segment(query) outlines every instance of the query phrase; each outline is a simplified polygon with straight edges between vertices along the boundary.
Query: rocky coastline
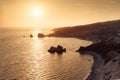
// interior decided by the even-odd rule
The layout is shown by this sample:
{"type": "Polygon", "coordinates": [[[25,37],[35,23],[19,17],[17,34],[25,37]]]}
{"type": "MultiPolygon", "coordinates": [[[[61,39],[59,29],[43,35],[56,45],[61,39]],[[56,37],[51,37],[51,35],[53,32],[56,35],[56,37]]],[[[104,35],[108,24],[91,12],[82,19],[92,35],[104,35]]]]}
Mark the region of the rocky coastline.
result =
{"type": "Polygon", "coordinates": [[[53,29],[54,33],[49,34],[48,36],[55,37],[61,37],[76,38],[91,41],[94,43],[86,47],[81,47],[76,51],[84,54],[85,53],[92,55],[94,58],[94,62],[93,66],[92,71],[87,79],[88,80],[112,80],[116,79],[116,80],[120,79],[120,20],[115,20],[113,21],[101,22],[85,25],[76,26],[72,27],[68,27],[53,29]],[[93,67],[97,64],[101,64],[100,65],[96,65],[100,67],[96,67],[98,68],[93,67]]]}
{"type": "Polygon", "coordinates": [[[94,58],[94,63],[92,69],[92,71],[86,80],[107,80],[116,79],[120,79],[120,73],[119,75],[120,71],[120,37],[111,37],[111,38],[104,40],[102,40],[96,43],[94,43],[86,47],[81,47],[76,51],[79,52],[82,54],[91,54],[94,58]]]}

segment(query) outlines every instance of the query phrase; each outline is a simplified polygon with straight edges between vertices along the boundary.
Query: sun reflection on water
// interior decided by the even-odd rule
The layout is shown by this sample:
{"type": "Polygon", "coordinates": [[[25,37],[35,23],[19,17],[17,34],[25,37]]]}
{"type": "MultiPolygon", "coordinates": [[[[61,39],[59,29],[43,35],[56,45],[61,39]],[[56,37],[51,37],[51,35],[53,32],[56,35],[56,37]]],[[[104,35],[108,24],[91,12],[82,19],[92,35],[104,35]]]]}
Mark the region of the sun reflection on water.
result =
{"type": "MultiPolygon", "coordinates": [[[[39,62],[43,55],[42,52],[43,54],[43,44],[44,44],[42,40],[37,38],[38,37],[34,37],[32,40],[31,45],[31,55],[30,53],[31,61],[30,59],[31,67],[32,67],[30,71],[30,73],[33,77],[34,76],[35,79],[38,78],[38,77],[40,73],[40,64],[41,66],[40,62],[39,62]]],[[[36,31],[34,33],[36,34],[40,31],[36,31]]]]}

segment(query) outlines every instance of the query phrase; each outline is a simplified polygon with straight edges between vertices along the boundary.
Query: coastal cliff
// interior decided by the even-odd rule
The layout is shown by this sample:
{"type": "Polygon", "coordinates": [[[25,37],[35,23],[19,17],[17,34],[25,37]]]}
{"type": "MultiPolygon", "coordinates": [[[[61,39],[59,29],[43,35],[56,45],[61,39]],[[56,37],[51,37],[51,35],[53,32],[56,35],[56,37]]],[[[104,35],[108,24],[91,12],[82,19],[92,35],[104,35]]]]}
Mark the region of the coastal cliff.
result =
{"type": "Polygon", "coordinates": [[[120,53],[118,53],[114,51],[114,52],[111,53],[113,54],[117,54],[117,56],[116,56],[112,59],[109,61],[107,62],[109,63],[107,63],[99,68],[100,69],[96,70],[99,75],[100,76],[93,79],[94,80],[109,80],[120,79],[120,53]]]}
{"type": "Polygon", "coordinates": [[[82,53],[80,52],[83,51],[92,55],[93,55],[95,63],[94,61],[94,63],[91,74],[89,76],[87,79],[88,80],[107,80],[116,79],[120,79],[120,37],[111,37],[111,38],[104,40],[101,41],[97,43],[94,43],[86,47],[81,47],[76,51],[78,52],[82,53]]]}

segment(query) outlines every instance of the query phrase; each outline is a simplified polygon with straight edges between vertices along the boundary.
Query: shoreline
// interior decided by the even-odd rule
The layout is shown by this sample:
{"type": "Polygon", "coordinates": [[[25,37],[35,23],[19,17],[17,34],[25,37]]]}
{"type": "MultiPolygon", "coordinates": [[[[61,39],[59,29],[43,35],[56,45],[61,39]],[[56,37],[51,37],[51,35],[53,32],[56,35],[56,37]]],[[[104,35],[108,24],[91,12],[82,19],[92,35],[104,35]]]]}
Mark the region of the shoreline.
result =
{"type": "Polygon", "coordinates": [[[93,56],[94,61],[93,65],[91,69],[91,71],[87,78],[84,80],[105,80],[116,79],[120,79],[120,74],[119,76],[120,70],[120,53],[119,53],[120,51],[119,42],[116,42],[120,40],[119,39],[114,37],[115,38],[113,38],[109,40],[109,39],[104,42],[98,42],[97,44],[95,43],[87,47],[81,47],[78,51],[79,53],[88,54],[93,56]]]}
{"type": "Polygon", "coordinates": [[[97,77],[101,77],[99,75],[100,73],[98,71],[102,66],[104,63],[104,61],[100,55],[94,52],[90,51],[83,51],[85,52],[80,52],[83,53],[88,54],[93,56],[94,60],[93,67],[92,65],[91,71],[87,78],[85,79],[88,80],[97,80],[99,78],[97,77]]]}

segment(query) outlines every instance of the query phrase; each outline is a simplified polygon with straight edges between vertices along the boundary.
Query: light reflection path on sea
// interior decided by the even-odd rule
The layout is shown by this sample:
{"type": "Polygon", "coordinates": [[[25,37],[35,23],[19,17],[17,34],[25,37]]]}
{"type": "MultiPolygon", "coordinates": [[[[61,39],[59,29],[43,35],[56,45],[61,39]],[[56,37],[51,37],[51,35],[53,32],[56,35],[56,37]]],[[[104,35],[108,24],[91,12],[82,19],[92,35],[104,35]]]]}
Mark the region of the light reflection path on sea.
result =
{"type": "Polygon", "coordinates": [[[0,41],[0,45],[5,47],[0,47],[0,80],[2,79],[6,79],[11,80],[9,79],[26,80],[84,80],[87,74],[88,75],[91,70],[91,67],[93,62],[93,58],[90,56],[84,56],[84,57],[79,54],[74,52],[77,49],[81,46],[86,46],[91,43],[90,42],[76,39],[68,38],[42,38],[38,39],[37,37],[30,38],[26,37],[28,38],[17,38],[4,40],[2,43],[0,41]],[[56,54],[51,54],[47,52],[47,48],[48,49],[52,46],[58,46],[56,45],[60,44],[67,48],[67,52],[60,55],[55,53],[56,54]],[[92,61],[87,61],[90,59],[92,61]]]}

